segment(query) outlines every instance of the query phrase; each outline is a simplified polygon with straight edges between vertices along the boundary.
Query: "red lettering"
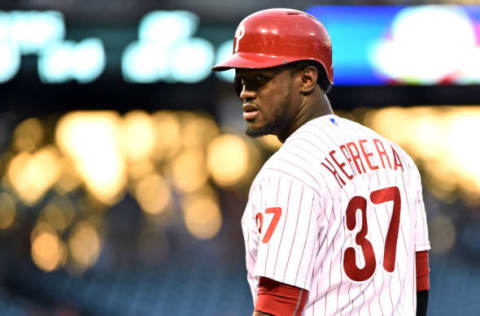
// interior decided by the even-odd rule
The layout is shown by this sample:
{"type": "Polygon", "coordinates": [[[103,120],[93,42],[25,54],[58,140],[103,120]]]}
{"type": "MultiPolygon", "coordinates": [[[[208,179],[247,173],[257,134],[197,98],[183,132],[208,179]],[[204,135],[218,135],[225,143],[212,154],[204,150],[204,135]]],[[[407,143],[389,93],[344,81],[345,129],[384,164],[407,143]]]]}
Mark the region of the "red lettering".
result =
{"type": "Polygon", "coordinates": [[[341,150],[345,158],[349,164],[350,167],[353,173],[355,174],[355,170],[352,163],[352,159],[350,157],[350,153],[349,155],[348,150],[345,144],[342,144],[340,147],[341,150]]]}
{"type": "Polygon", "coordinates": [[[382,168],[386,169],[386,165],[390,169],[396,170],[400,168],[404,171],[403,163],[399,154],[392,145],[391,147],[392,153],[392,160],[386,150],[382,140],[378,139],[372,139],[376,149],[376,151],[369,147],[369,143],[367,139],[362,139],[357,142],[351,142],[340,145],[339,148],[343,155],[343,158],[337,156],[338,151],[332,149],[329,153],[330,158],[325,157],[323,162],[321,163],[333,176],[341,188],[342,187],[347,184],[345,178],[351,180],[358,174],[366,173],[366,169],[362,157],[362,155],[367,165],[370,170],[376,170],[380,168],[380,161],[382,168]],[[378,152],[378,162],[375,157],[378,152]],[[350,170],[346,167],[348,162],[350,170]],[[367,151],[371,149],[374,151],[367,151]]]}
{"type": "Polygon", "coordinates": [[[384,156],[386,160],[390,169],[392,168],[391,165],[389,158],[384,148],[383,144],[380,140],[376,139],[373,140],[380,158],[383,168],[385,168],[385,163],[383,158],[384,156]]]}
{"type": "Polygon", "coordinates": [[[371,170],[375,170],[380,168],[379,167],[375,165],[373,165],[370,159],[371,156],[373,156],[373,153],[369,152],[366,152],[364,145],[367,141],[366,139],[363,139],[359,141],[359,144],[362,152],[364,156],[368,166],[371,170]]]}
{"type": "Polygon", "coordinates": [[[345,185],[345,181],[342,178],[338,173],[333,165],[328,159],[329,158],[325,158],[325,160],[331,167],[330,169],[326,164],[322,162],[321,164],[329,171],[330,171],[336,180],[340,187],[343,187],[341,186],[345,185]]]}
{"type": "Polygon", "coordinates": [[[401,167],[403,172],[404,170],[402,163],[398,154],[392,146],[392,151],[394,163],[394,170],[397,170],[397,167],[401,167]]]}
{"type": "Polygon", "coordinates": [[[340,164],[336,159],[334,156],[335,152],[335,150],[333,150],[329,153],[332,159],[339,168],[348,179],[350,180],[354,177],[351,175],[347,174],[345,170],[344,171],[344,166],[347,164],[344,162],[340,164]]]}
{"type": "Polygon", "coordinates": [[[355,143],[354,142],[350,142],[346,144],[349,151],[353,161],[360,175],[362,172],[363,169],[363,173],[365,173],[365,168],[361,159],[359,151],[355,143]],[[360,165],[362,169],[361,170],[358,163],[356,162],[359,161],[360,161],[360,165]],[[353,153],[352,148],[356,149],[355,150],[355,154],[353,153]]]}

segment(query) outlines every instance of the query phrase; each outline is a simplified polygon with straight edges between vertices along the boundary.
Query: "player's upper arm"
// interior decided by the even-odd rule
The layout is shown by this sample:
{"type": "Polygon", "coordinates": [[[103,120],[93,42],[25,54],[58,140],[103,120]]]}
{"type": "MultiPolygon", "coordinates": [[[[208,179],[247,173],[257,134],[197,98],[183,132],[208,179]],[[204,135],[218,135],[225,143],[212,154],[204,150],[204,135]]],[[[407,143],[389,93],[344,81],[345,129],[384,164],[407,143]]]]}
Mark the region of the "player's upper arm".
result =
{"type": "Polygon", "coordinates": [[[253,199],[258,232],[258,248],[255,272],[256,277],[267,277],[274,280],[308,290],[310,285],[312,273],[314,256],[318,253],[319,241],[318,243],[319,220],[321,200],[319,194],[311,187],[293,178],[287,177],[272,177],[258,184],[256,190],[257,198],[253,199]]]}

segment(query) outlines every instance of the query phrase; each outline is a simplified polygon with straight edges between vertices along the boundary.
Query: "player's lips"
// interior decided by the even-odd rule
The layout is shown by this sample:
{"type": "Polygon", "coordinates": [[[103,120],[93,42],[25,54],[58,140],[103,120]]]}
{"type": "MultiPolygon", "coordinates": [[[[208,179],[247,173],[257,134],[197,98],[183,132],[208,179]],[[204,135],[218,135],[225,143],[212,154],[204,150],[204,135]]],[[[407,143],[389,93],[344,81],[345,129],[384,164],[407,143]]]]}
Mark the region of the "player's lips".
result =
{"type": "Polygon", "coordinates": [[[244,119],[249,120],[253,119],[258,113],[259,111],[256,105],[255,105],[251,103],[246,103],[242,105],[243,115],[244,119]]]}

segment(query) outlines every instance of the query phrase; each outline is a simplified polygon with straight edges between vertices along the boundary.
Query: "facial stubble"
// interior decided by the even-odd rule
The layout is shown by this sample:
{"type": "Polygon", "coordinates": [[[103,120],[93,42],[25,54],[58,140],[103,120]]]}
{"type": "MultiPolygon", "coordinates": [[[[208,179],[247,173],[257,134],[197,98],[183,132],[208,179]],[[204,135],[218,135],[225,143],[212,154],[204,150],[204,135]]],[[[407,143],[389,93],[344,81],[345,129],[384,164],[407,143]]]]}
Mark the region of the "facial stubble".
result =
{"type": "Polygon", "coordinates": [[[288,123],[288,119],[286,113],[282,113],[276,116],[275,120],[271,121],[260,127],[256,128],[249,127],[248,124],[244,134],[250,137],[255,138],[267,135],[278,135],[286,128],[288,123]]]}

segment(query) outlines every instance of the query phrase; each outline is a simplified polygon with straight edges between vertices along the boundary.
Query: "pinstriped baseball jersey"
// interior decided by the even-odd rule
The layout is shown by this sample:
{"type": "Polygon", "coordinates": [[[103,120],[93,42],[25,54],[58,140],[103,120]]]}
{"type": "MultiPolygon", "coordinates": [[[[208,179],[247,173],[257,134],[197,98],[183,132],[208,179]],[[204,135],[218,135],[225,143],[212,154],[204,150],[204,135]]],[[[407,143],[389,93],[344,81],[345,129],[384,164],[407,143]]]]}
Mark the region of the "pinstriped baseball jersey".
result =
{"type": "Polygon", "coordinates": [[[279,150],[265,163],[252,184],[247,205],[242,220],[242,228],[245,240],[248,280],[255,304],[259,278],[263,276],[307,290],[309,294],[303,316],[345,315],[415,315],[416,305],[416,283],[415,252],[430,249],[420,176],[412,159],[398,146],[370,129],[354,122],[332,115],[326,115],[307,122],[290,136],[279,150]]]}

